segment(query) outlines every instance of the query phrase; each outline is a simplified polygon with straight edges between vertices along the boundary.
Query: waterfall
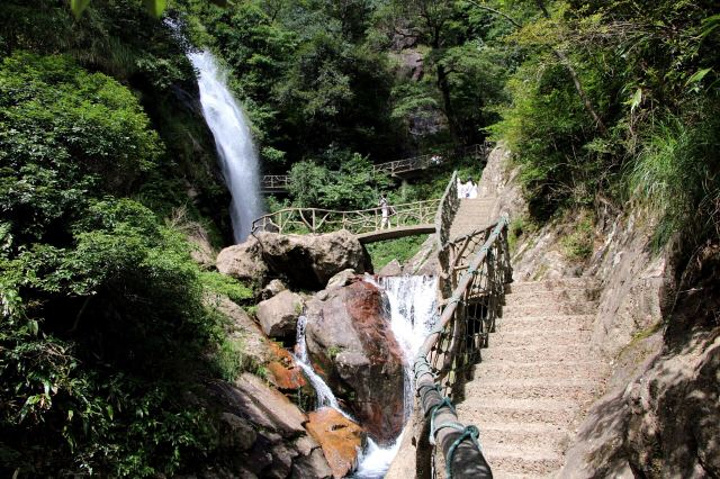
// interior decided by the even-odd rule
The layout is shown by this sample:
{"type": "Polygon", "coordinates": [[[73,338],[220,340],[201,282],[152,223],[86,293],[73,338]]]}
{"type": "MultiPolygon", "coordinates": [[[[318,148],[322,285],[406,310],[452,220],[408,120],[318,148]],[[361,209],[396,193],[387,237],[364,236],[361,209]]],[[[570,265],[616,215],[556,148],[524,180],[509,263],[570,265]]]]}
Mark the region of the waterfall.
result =
{"type": "MultiPolygon", "coordinates": [[[[366,279],[385,291],[389,302],[391,317],[391,329],[403,352],[406,364],[405,371],[404,394],[405,415],[406,421],[412,413],[414,397],[414,386],[412,366],[416,354],[438,319],[436,297],[437,279],[433,277],[423,276],[383,277],[376,282],[369,275],[366,279]]],[[[353,477],[357,479],[374,479],[384,477],[402,442],[402,433],[392,445],[382,448],[370,440],[360,460],[359,468],[353,477]]]]}
{"type": "Polygon", "coordinates": [[[212,54],[206,51],[187,53],[188,58],[199,73],[198,82],[203,115],[214,137],[221,168],[225,183],[232,196],[230,211],[235,242],[244,242],[251,230],[252,222],[262,215],[262,202],[259,191],[258,157],[252,142],[251,130],[245,115],[226,86],[225,73],[220,70],[212,54]]]}
{"type": "Polygon", "coordinates": [[[308,359],[305,332],[307,321],[307,317],[301,314],[298,319],[296,333],[296,351],[293,355],[295,361],[303,371],[315,390],[317,399],[316,408],[320,408],[326,406],[332,407],[349,419],[355,421],[351,416],[341,409],[335,396],[331,389],[324,381],[314,370],[308,359]]]}

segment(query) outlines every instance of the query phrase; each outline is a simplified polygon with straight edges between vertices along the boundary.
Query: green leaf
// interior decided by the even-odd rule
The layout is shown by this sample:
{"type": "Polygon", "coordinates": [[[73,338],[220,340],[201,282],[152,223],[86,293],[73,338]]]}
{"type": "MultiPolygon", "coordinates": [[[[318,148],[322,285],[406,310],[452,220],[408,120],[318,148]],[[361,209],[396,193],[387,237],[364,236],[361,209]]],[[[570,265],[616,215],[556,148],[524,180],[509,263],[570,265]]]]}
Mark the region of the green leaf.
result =
{"type": "Polygon", "coordinates": [[[85,9],[89,6],[90,0],[71,0],[70,5],[72,11],[76,19],[80,17],[85,9]]]}
{"type": "Polygon", "coordinates": [[[632,98],[630,103],[631,111],[632,112],[639,106],[642,100],[642,89],[638,88],[632,98]]]}
{"type": "Polygon", "coordinates": [[[686,86],[687,86],[693,83],[697,83],[701,81],[711,70],[712,72],[712,68],[707,68],[699,70],[696,73],[691,76],[690,76],[686,82],[686,86]]]}
{"type": "Polygon", "coordinates": [[[143,3],[147,11],[156,17],[160,17],[166,8],[167,4],[167,0],[143,0],[143,3]]]}

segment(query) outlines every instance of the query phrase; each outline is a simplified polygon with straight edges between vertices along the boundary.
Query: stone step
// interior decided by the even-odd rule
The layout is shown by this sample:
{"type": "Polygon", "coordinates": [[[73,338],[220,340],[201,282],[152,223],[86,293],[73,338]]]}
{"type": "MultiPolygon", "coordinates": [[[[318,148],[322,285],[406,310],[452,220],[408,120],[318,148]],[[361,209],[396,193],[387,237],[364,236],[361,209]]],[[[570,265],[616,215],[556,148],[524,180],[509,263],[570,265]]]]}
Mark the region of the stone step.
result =
{"type": "Polygon", "coordinates": [[[483,359],[488,362],[493,361],[533,362],[540,361],[574,362],[598,358],[588,350],[588,345],[583,344],[579,345],[545,345],[529,344],[522,346],[492,346],[482,351],[483,359]]]}
{"type": "Polygon", "coordinates": [[[581,407],[572,401],[561,399],[530,399],[469,397],[464,401],[456,406],[459,418],[462,422],[470,422],[478,425],[500,423],[513,423],[518,422],[560,427],[568,427],[581,407]]]}
{"type": "Polygon", "coordinates": [[[561,314],[553,315],[521,316],[509,316],[505,315],[503,310],[503,316],[496,319],[496,332],[503,332],[519,331],[540,332],[549,329],[558,329],[563,328],[567,330],[583,331],[592,330],[595,318],[595,314],[575,315],[565,315],[561,314]]]}
{"type": "Polygon", "coordinates": [[[479,437],[481,444],[511,444],[521,449],[536,447],[541,444],[544,449],[561,454],[570,432],[563,426],[532,423],[513,422],[491,423],[482,421],[476,424],[480,432],[479,437]]]}
{"type": "Polygon", "coordinates": [[[518,302],[508,296],[506,304],[503,308],[503,317],[519,317],[538,316],[561,315],[583,315],[595,313],[597,310],[597,305],[592,302],[581,301],[573,303],[567,302],[528,303],[518,302]]]}
{"type": "Polygon", "coordinates": [[[519,293],[529,291],[547,291],[573,289],[598,289],[601,285],[599,281],[591,278],[565,278],[563,279],[558,279],[538,281],[520,282],[513,282],[508,285],[508,293],[519,293]]]}
{"type": "Polygon", "coordinates": [[[592,331],[588,330],[580,330],[564,328],[560,329],[552,328],[554,329],[545,329],[538,331],[531,331],[523,329],[516,329],[510,330],[498,329],[496,334],[491,334],[489,338],[489,343],[491,347],[500,346],[520,346],[530,344],[561,345],[567,345],[590,344],[592,336],[592,331]]]}
{"type": "Polygon", "coordinates": [[[529,363],[525,362],[504,361],[496,363],[489,363],[486,359],[474,367],[474,377],[479,384],[485,381],[524,379],[553,379],[557,377],[558,371],[565,369],[569,369],[584,377],[591,378],[598,381],[605,377],[608,371],[609,365],[595,361],[566,361],[556,362],[546,361],[529,363]]]}
{"type": "Polygon", "coordinates": [[[563,456],[556,452],[540,447],[519,449],[510,444],[488,444],[487,446],[483,445],[483,451],[491,467],[494,477],[501,478],[507,473],[514,474],[527,474],[535,477],[546,474],[558,469],[563,466],[563,456]]]}
{"type": "Polygon", "coordinates": [[[576,379],[568,379],[542,380],[532,379],[512,380],[507,382],[499,381],[488,382],[484,381],[480,383],[476,382],[467,385],[465,390],[466,396],[481,396],[485,398],[542,399],[551,399],[556,398],[578,400],[583,402],[594,397],[599,390],[598,382],[585,379],[578,378],[576,379]]]}
{"type": "Polygon", "coordinates": [[[551,302],[577,302],[579,301],[596,303],[599,297],[599,290],[588,288],[568,288],[570,289],[546,290],[534,290],[530,289],[506,292],[506,302],[540,303],[551,302]]]}

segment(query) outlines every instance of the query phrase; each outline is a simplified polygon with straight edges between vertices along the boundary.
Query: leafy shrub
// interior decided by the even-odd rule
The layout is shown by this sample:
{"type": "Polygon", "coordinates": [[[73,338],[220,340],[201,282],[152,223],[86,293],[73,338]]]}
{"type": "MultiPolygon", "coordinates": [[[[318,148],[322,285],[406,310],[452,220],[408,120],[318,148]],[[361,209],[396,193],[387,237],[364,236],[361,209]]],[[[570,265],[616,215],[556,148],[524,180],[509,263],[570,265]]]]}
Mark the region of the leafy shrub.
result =
{"type": "Polygon", "coordinates": [[[168,227],[149,209],[128,197],[154,168],[163,148],[134,96],[123,86],[103,74],[89,74],[65,57],[18,53],[3,60],[0,70],[0,262],[0,404],[0,454],[2,475],[50,476],[79,474],[118,477],[143,477],[174,474],[213,450],[216,439],[212,418],[199,401],[189,402],[178,391],[201,393],[196,377],[214,366],[206,353],[214,351],[222,337],[222,319],[202,305],[206,286],[242,299],[245,289],[201,273],[182,234],[168,227]]]}
{"type": "Polygon", "coordinates": [[[373,266],[376,271],[380,269],[395,259],[402,264],[414,256],[418,251],[427,238],[427,235],[419,235],[417,236],[410,236],[387,241],[371,243],[365,246],[370,255],[373,266]]]}
{"type": "Polygon", "coordinates": [[[149,121],[130,92],[115,81],[103,74],[89,74],[78,67],[69,59],[61,56],[43,57],[26,53],[18,53],[3,60],[0,70],[0,120],[4,127],[0,132],[0,203],[5,217],[13,221],[13,233],[39,238],[42,231],[54,233],[52,225],[77,217],[88,194],[128,193],[143,174],[153,168],[162,149],[156,133],[149,128],[149,121]]]}

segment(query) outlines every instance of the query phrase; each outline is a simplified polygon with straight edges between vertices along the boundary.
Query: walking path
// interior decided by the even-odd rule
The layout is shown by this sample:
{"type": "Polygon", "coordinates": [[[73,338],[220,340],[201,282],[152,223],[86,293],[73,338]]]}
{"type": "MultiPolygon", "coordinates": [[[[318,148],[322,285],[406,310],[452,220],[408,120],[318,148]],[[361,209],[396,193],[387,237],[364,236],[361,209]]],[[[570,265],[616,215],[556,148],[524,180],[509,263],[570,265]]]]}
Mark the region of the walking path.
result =
{"type": "Polygon", "coordinates": [[[574,425],[599,393],[609,368],[598,356],[591,353],[591,325],[597,306],[596,301],[597,283],[583,279],[568,279],[511,284],[502,318],[497,320],[496,332],[490,335],[489,346],[483,353],[483,361],[474,367],[474,380],[466,384],[466,400],[457,406],[460,422],[476,424],[480,430],[480,441],[495,478],[526,478],[547,476],[560,469],[564,462],[564,450],[574,433],[574,425]]]}

